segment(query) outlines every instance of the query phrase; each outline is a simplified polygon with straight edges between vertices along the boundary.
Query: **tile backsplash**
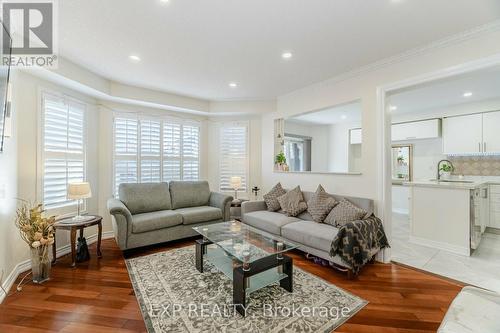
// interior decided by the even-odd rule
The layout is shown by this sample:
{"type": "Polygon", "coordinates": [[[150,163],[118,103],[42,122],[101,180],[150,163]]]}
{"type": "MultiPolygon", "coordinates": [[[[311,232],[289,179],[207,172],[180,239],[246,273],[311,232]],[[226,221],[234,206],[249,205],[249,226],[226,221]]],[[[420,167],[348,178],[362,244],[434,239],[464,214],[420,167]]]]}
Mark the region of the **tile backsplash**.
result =
{"type": "Polygon", "coordinates": [[[449,156],[449,160],[452,162],[455,167],[454,174],[460,175],[461,174],[465,175],[482,176],[500,176],[500,156],[449,156]]]}

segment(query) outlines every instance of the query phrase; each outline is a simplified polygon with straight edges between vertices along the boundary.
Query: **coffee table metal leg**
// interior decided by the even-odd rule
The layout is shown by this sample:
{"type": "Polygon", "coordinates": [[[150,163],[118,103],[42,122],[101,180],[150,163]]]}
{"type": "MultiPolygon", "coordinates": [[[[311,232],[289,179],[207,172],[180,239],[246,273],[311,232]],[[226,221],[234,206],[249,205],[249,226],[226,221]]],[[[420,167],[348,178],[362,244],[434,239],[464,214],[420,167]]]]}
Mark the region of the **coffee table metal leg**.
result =
{"type": "Polygon", "coordinates": [[[102,258],[101,246],[102,238],[102,224],[100,221],[98,224],[98,234],[97,251],[97,256],[98,258],[102,258]]]}
{"type": "Polygon", "coordinates": [[[246,316],[246,302],[245,279],[245,275],[243,271],[242,267],[236,267],[233,271],[233,305],[236,311],[244,317],[246,316]]]}
{"type": "Polygon", "coordinates": [[[282,265],[283,269],[283,273],[287,275],[287,278],[280,280],[280,286],[284,289],[290,292],[293,292],[293,261],[290,257],[284,256],[282,265]]]}

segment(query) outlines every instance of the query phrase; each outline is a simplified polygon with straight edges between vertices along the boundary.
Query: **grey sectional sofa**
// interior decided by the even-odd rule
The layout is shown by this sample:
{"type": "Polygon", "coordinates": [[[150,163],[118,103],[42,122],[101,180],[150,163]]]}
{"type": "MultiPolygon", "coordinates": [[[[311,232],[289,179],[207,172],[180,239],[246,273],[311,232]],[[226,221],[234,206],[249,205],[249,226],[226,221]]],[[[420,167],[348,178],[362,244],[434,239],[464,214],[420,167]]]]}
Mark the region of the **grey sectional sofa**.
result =
{"type": "MultiPolygon", "coordinates": [[[[299,245],[299,249],[303,251],[332,262],[349,272],[349,276],[352,276],[351,267],[344,262],[337,256],[331,258],[330,253],[331,243],[337,234],[339,229],[329,224],[314,222],[311,215],[307,211],[296,217],[290,217],[280,212],[273,212],[267,211],[267,207],[264,201],[250,201],[242,203],[241,213],[242,215],[242,222],[272,234],[278,235],[299,245]]],[[[374,204],[373,200],[360,198],[339,196],[329,194],[339,202],[344,197],[357,206],[367,211],[367,216],[371,215],[374,210],[374,204]]],[[[314,193],[312,192],[302,191],[306,203],[314,193]]]]}
{"type": "Polygon", "coordinates": [[[110,213],[113,217],[112,221],[115,237],[120,249],[125,250],[144,246],[194,236],[198,234],[191,227],[229,220],[232,197],[218,193],[210,191],[208,181],[172,181],[168,183],[119,184],[119,199],[109,199],[107,205],[110,213]]]}

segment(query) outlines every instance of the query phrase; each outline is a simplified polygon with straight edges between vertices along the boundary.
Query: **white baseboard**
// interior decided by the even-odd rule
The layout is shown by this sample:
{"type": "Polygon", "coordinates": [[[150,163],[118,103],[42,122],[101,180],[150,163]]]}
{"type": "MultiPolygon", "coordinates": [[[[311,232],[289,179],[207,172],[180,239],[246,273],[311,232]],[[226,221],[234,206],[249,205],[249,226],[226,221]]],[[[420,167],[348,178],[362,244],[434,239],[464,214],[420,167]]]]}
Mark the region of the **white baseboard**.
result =
{"type": "MultiPolygon", "coordinates": [[[[31,269],[31,260],[27,259],[17,264],[7,277],[2,284],[3,289],[9,293],[9,292],[16,280],[19,275],[31,269]]],[[[58,258],[67,254],[71,253],[71,248],[70,244],[68,244],[63,246],[56,249],[56,257],[58,258]]],[[[85,238],[88,245],[92,244],[97,242],[97,233],[85,238]]],[[[114,237],[114,231],[107,231],[102,233],[102,239],[108,239],[114,237]]],[[[2,303],[6,296],[4,292],[0,288],[0,304],[2,303]]]]}
{"type": "Polygon", "coordinates": [[[470,248],[463,247],[450,244],[431,240],[426,239],[413,236],[410,236],[409,239],[410,242],[415,244],[434,248],[457,254],[466,256],[470,256],[470,248]]]}

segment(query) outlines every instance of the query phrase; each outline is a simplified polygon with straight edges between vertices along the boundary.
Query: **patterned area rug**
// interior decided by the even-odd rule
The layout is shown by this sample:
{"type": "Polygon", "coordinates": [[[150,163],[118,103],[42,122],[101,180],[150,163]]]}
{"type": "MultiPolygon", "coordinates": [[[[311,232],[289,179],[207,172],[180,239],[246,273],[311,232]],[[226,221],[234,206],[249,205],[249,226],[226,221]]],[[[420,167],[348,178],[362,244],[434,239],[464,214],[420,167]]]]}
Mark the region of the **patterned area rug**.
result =
{"type": "Polygon", "coordinates": [[[254,292],[247,297],[248,307],[245,318],[233,310],[232,303],[232,281],[206,260],[204,266],[205,273],[199,273],[195,267],[195,246],[191,246],[127,260],[127,267],[138,299],[148,332],[315,332],[330,332],[346,321],[367,304],[366,301],[294,266],[293,293],[289,293],[277,284],[271,285],[254,292]]]}

